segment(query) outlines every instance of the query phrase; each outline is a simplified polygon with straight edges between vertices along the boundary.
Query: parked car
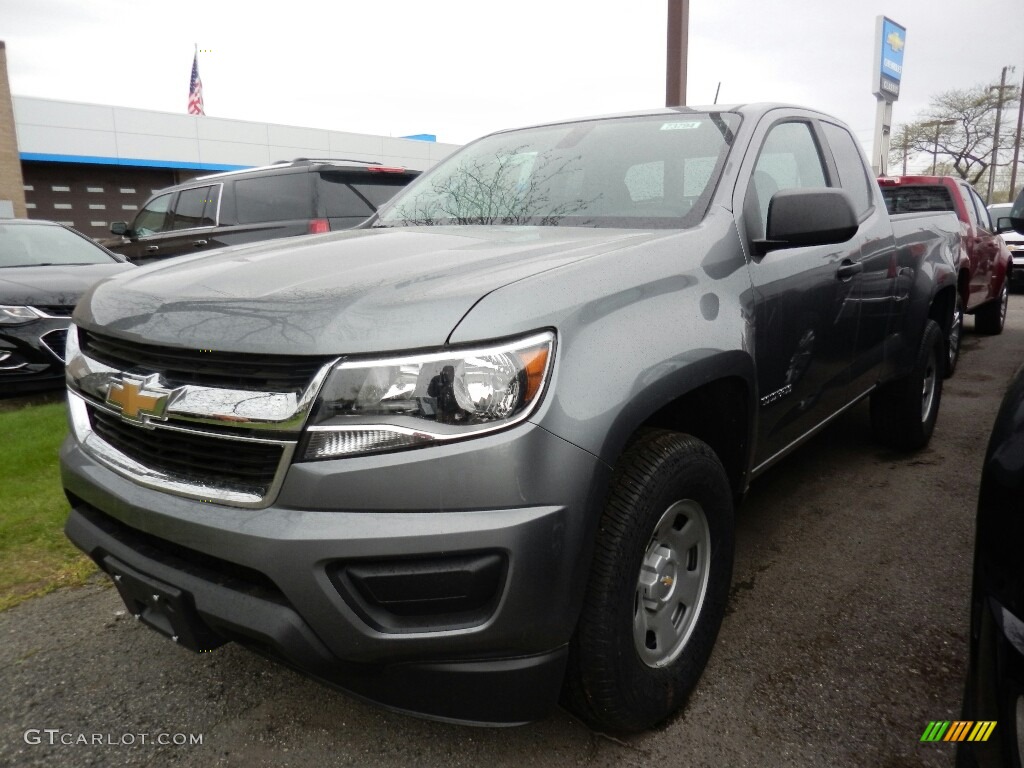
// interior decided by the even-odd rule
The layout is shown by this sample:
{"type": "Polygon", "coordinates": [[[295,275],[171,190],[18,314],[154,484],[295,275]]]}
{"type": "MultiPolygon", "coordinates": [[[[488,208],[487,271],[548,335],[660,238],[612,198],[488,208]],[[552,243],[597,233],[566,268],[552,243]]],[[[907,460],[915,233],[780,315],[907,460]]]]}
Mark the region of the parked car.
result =
{"type": "Polygon", "coordinates": [[[1009,218],[1013,207],[1011,203],[991,204],[989,210],[992,221],[996,229],[1002,236],[1011,255],[1013,267],[1011,274],[1011,287],[1018,288],[1024,286],[1024,235],[1015,231],[1012,227],[1009,218]]]}
{"type": "Polygon", "coordinates": [[[113,222],[110,230],[116,237],[103,243],[112,250],[125,255],[137,265],[168,257],[216,249],[225,246],[349,228],[364,221],[420,172],[402,168],[355,161],[299,159],[290,162],[205,176],[159,191],[145,203],[129,227],[126,222],[113,222]]]}
{"type": "Polygon", "coordinates": [[[1024,762],[1024,559],[1021,554],[1024,537],[1024,368],[1020,368],[1007,393],[995,421],[984,462],[977,513],[970,630],[970,653],[962,719],[997,723],[990,739],[984,742],[965,742],[958,745],[957,768],[1019,768],[1024,762]]]}
{"type": "Polygon", "coordinates": [[[0,220],[0,396],[35,390],[58,389],[64,384],[64,343],[73,310],[80,296],[95,282],[130,268],[123,258],[109,252],[87,237],[56,223],[37,220],[0,220]]]}
{"type": "MultiPolygon", "coordinates": [[[[990,740],[958,743],[956,768],[1020,768],[1024,763],[1024,561],[1021,557],[1021,543],[1024,539],[1024,365],[1016,373],[997,414],[985,456],[978,501],[971,601],[969,661],[962,713],[965,721],[995,723],[990,740]]],[[[1024,189],[1013,204],[992,213],[1015,234],[1024,235],[1024,189]]]]}
{"type": "Polygon", "coordinates": [[[908,451],[927,445],[939,415],[947,336],[953,321],[960,228],[953,212],[889,215],[859,143],[844,124],[820,112],[775,104],[657,110],[497,133],[467,146],[419,178],[359,230],[265,244],[148,269],[97,289],[77,308],[68,343],[70,436],[62,450],[62,478],[72,508],[66,535],[111,575],[132,615],[186,647],[206,651],[233,640],[392,708],[446,720],[512,724],[544,717],[559,699],[596,728],[626,731],[652,727],[682,707],[707,663],[728,601],[734,549],[733,504],[750,482],[856,402],[870,397],[872,431],[886,445],[908,451]]]}
{"type": "Polygon", "coordinates": [[[977,192],[964,180],[951,177],[924,176],[880,177],[879,183],[890,214],[915,211],[955,211],[961,224],[963,246],[958,272],[960,306],[957,310],[957,332],[951,335],[948,373],[953,374],[959,355],[959,339],[963,313],[975,314],[975,330],[985,334],[998,334],[1002,332],[1008,304],[1009,280],[1012,265],[1009,252],[991,220],[987,209],[977,192]]]}

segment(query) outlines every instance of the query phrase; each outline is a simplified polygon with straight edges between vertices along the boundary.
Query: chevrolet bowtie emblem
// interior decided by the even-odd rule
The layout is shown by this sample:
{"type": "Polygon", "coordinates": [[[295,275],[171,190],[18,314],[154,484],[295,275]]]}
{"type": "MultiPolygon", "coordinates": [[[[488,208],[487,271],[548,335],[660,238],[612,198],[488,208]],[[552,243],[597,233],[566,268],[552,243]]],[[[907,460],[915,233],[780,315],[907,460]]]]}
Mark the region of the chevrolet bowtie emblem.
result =
{"type": "Polygon", "coordinates": [[[107,403],[120,408],[122,418],[135,423],[145,425],[152,418],[166,420],[166,412],[174,391],[163,388],[156,383],[159,377],[155,374],[144,377],[122,377],[120,381],[114,379],[110,382],[106,398],[107,403]]]}

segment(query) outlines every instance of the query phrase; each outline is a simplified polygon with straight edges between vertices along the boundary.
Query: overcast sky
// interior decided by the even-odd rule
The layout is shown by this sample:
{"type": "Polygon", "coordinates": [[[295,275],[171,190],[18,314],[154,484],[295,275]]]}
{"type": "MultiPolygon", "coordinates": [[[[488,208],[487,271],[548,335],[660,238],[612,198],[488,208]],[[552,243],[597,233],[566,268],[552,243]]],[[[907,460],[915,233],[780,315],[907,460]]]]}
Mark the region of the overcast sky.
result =
{"type": "MultiPolygon", "coordinates": [[[[664,105],[666,0],[635,0],[631,3],[523,0],[507,3],[460,0],[367,2],[296,0],[275,4],[211,0],[165,3],[117,0],[0,0],[0,38],[6,42],[11,89],[19,95],[185,113],[194,44],[198,44],[207,115],[387,135],[434,133],[442,142],[463,143],[493,130],[544,121],[664,105]]],[[[970,4],[948,0],[798,0],[691,0],[688,104],[710,104],[721,81],[720,103],[786,101],[822,109],[846,121],[866,145],[870,146],[876,106],[871,84],[876,15],[886,15],[907,28],[902,92],[893,115],[896,123],[912,120],[937,92],[998,82],[1002,66],[1017,66],[1009,80],[1019,86],[1024,69],[1021,0],[975,0],[970,4]]]]}

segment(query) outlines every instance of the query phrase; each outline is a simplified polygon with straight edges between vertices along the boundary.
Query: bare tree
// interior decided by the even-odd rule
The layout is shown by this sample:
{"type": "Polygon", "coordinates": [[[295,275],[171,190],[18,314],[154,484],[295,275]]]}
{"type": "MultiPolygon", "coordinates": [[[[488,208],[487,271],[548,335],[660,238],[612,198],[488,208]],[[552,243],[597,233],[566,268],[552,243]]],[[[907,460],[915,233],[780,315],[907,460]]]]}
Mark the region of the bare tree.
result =
{"type": "MultiPolygon", "coordinates": [[[[954,174],[974,185],[987,176],[992,167],[995,153],[993,143],[996,114],[999,104],[999,91],[984,85],[980,85],[964,90],[951,90],[935,96],[926,112],[918,120],[899,126],[891,143],[890,160],[894,165],[903,163],[904,157],[929,156],[932,160],[932,165],[943,164],[951,168],[954,174]]],[[[1000,138],[1001,151],[996,159],[996,167],[1010,164],[1013,137],[1004,133],[1000,138]]],[[[1003,91],[1002,106],[1004,112],[1015,107],[1020,97],[1020,88],[1008,86],[1003,91]]]]}

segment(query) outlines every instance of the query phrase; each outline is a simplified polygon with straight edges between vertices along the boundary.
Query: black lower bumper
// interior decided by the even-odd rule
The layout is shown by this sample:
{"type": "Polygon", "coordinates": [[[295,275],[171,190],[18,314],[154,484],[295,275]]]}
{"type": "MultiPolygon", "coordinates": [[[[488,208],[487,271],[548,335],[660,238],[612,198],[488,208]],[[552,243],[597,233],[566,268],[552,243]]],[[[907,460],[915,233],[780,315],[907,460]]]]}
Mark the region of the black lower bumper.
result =
{"type": "Polygon", "coordinates": [[[435,658],[391,664],[356,663],[337,658],[272,584],[262,588],[257,579],[209,568],[203,562],[150,551],[137,540],[127,542],[117,524],[86,504],[73,509],[64,530],[73,543],[92,557],[113,579],[128,609],[139,619],[184,647],[204,653],[232,640],[321,681],[389,708],[434,719],[477,724],[512,725],[545,718],[557,704],[567,656],[565,646],[542,654],[504,658],[447,659],[435,658]]]}

